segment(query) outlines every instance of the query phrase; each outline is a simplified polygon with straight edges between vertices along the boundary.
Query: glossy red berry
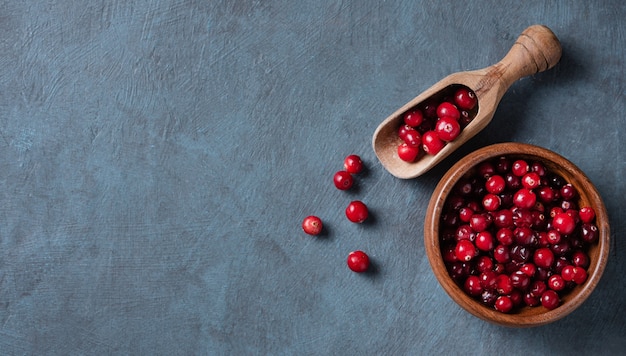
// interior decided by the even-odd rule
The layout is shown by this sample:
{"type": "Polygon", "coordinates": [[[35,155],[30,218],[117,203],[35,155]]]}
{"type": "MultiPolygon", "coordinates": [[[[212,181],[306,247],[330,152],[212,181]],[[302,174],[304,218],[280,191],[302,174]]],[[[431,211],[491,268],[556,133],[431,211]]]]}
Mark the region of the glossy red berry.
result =
{"type": "Polygon", "coordinates": [[[358,155],[352,154],[353,155],[348,155],[344,160],[344,170],[351,174],[357,174],[361,172],[363,168],[363,163],[361,159],[358,155]]]}
{"type": "Polygon", "coordinates": [[[350,253],[347,258],[347,264],[350,269],[355,272],[360,273],[367,271],[370,265],[370,260],[368,255],[362,251],[358,250],[350,253]]]}
{"type": "Polygon", "coordinates": [[[423,114],[421,110],[419,109],[414,109],[405,113],[403,118],[405,124],[410,126],[413,127],[417,127],[421,125],[423,121],[423,114]]]}
{"type": "Polygon", "coordinates": [[[408,146],[413,147],[419,147],[421,144],[421,136],[417,130],[413,129],[409,129],[408,131],[407,129],[404,135],[403,140],[408,146]]]}
{"type": "Polygon", "coordinates": [[[471,276],[468,276],[464,283],[464,289],[469,295],[476,296],[480,295],[483,291],[483,289],[480,283],[480,280],[478,276],[474,275],[469,275],[471,276]]]}
{"type": "Polygon", "coordinates": [[[536,200],[536,196],[534,192],[526,188],[522,188],[515,193],[513,197],[513,203],[518,207],[525,209],[529,209],[535,206],[536,200]]]}
{"type": "Polygon", "coordinates": [[[560,299],[558,294],[555,290],[547,289],[541,296],[541,303],[545,308],[550,310],[554,309],[559,306],[560,302],[560,299]]]}
{"type": "Polygon", "coordinates": [[[502,192],[503,192],[506,187],[506,183],[504,179],[501,175],[491,175],[487,180],[485,184],[485,187],[488,192],[494,194],[498,194],[502,192]]]}
{"type": "Polygon", "coordinates": [[[455,249],[455,253],[458,260],[461,261],[468,262],[474,258],[477,254],[476,248],[472,242],[464,239],[457,242],[455,249]]]}
{"type": "Polygon", "coordinates": [[[438,120],[435,127],[435,131],[440,139],[444,141],[448,142],[452,141],[458,137],[461,131],[461,127],[457,120],[451,117],[447,116],[438,120]]]}
{"type": "Polygon", "coordinates": [[[333,178],[336,188],[342,190],[346,190],[351,188],[353,184],[353,178],[351,174],[346,171],[339,171],[337,172],[336,172],[333,178]]]}
{"type": "Polygon", "coordinates": [[[547,286],[551,289],[558,292],[559,291],[563,290],[566,286],[565,280],[563,279],[561,275],[557,274],[554,274],[548,278],[547,286]]]}
{"type": "Polygon", "coordinates": [[[487,194],[483,197],[482,204],[485,209],[486,210],[491,212],[495,211],[499,209],[501,203],[501,199],[498,195],[489,193],[490,194],[487,194]]]}
{"type": "Polygon", "coordinates": [[[440,139],[435,131],[426,131],[422,136],[422,145],[423,149],[427,154],[434,155],[438,153],[444,147],[445,143],[444,141],[440,139]]]}
{"type": "Polygon", "coordinates": [[[555,260],[554,254],[550,248],[546,247],[542,247],[535,250],[533,260],[534,264],[538,267],[547,269],[551,267],[555,260]]]}
{"type": "Polygon", "coordinates": [[[488,231],[481,231],[476,234],[475,244],[478,249],[482,251],[489,251],[493,250],[495,246],[495,242],[492,234],[488,231]]]}
{"type": "Polygon", "coordinates": [[[450,102],[443,102],[437,106],[437,115],[439,118],[450,117],[458,121],[460,117],[460,112],[456,106],[450,102]]]}
{"type": "Polygon", "coordinates": [[[581,207],[579,210],[579,216],[580,218],[583,223],[591,223],[594,221],[595,217],[595,211],[592,207],[586,206],[585,207],[581,207]]]}
{"type": "Polygon", "coordinates": [[[398,156],[401,160],[405,161],[410,163],[415,161],[415,160],[418,156],[420,151],[418,147],[412,147],[407,144],[404,141],[403,143],[399,145],[397,150],[398,156]]]}
{"type": "Polygon", "coordinates": [[[459,88],[454,95],[454,101],[457,107],[462,110],[470,111],[475,107],[477,103],[477,99],[475,93],[467,88],[459,88]]]}
{"type": "Polygon", "coordinates": [[[361,223],[365,221],[368,217],[369,213],[367,206],[362,202],[357,200],[349,203],[347,207],[345,212],[348,219],[352,222],[357,223],[361,223]]]}
{"type": "Polygon", "coordinates": [[[505,295],[500,295],[496,300],[494,305],[495,309],[503,313],[507,313],[511,311],[513,308],[513,303],[510,297],[505,295]]]}
{"type": "Polygon", "coordinates": [[[573,277],[572,281],[577,284],[581,284],[585,282],[587,278],[587,272],[585,268],[575,266],[573,269],[574,269],[573,273],[573,277]]]}
{"type": "Polygon", "coordinates": [[[536,188],[540,185],[541,179],[539,175],[535,172],[529,172],[523,176],[521,181],[524,188],[531,190],[536,188]]]}
{"type": "Polygon", "coordinates": [[[515,176],[522,177],[528,172],[529,172],[530,168],[529,163],[524,160],[517,160],[513,162],[511,169],[511,171],[515,176]]]}
{"type": "Polygon", "coordinates": [[[319,217],[315,216],[308,216],[303,220],[302,225],[302,227],[305,233],[309,234],[310,235],[318,235],[322,232],[323,226],[322,221],[319,217]]]}
{"type": "Polygon", "coordinates": [[[557,213],[553,218],[552,223],[553,228],[557,230],[561,234],[567,235],[571,234],[574,230],[576,226],[575,220],[571,215],[564,212],[561,213],[557,213]]]}

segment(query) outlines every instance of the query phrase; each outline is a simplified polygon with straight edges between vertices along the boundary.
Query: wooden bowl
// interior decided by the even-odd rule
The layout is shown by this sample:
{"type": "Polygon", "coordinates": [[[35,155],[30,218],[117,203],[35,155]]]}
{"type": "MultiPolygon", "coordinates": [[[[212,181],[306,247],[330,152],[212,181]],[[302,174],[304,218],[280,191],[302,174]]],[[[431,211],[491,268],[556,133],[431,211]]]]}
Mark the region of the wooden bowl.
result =
{"type": "Polygon", "coordinates": [[[500,325],[512,327],[528,327],[544,325],[563,318],[581,305],[590,295],[598,283],[607,263],[610,241],[608,214],[599,194],[586,175],[572,163],[563,157],[549,150],[532,145],[519,143],[501,143],[482,148],[468,155],[453,166],[443,177],[435,189],[428,206],[424,229],[424,239],[426,252],[434,274],[448,295],[464,309],[478,318],[500,325]],[[559,175],[577,188],[579,195],[579,206],[590,206],[595,209],[599,238],[598,242],[590,246],[588,251],[590,262],[587,281],[575,287],[561,298],[561,305],[551,311],[542,306],[522,308],[509,314],[502,313],[485,305],[469,296],[449,275],[443,260],[440,245],[440,219],[445,201],[456,183],[481,162],[501,156],[505,156],[543,162],[547,169],[559,175]]]}

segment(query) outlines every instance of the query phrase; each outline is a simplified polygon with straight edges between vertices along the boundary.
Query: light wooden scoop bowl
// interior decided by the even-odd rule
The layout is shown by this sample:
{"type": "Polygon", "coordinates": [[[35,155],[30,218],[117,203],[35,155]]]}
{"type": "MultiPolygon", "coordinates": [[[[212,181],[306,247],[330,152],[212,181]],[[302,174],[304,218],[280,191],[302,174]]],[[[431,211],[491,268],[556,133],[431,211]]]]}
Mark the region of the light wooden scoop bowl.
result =
{"type": "Polygon", "coordinates": [[[492,119],[498,105],[504,94],[513,83],[519,79],[551,68],[557,64],[560,59],[562,52],[560,42],[554,34],[548,27],[541,25],[533,25],[524,30],[505,57],[499,62],[486,68],[478,70],[454,73],[446,77],[422,93],[392,114],[379,125],[374,134],[372,142],[374,151],[382,164],[392,175],[402,179],[414,178],[423,174],[440,162],[456,149],[482,130],[492,119]],[[415,162],[405,162],[398,157],[397,150],[398,145],[402,142],[397,133],[400,126],[403,122],[403,114],[410,109],[424,102],[430,98],[436,97],[452,85],[463,85],[474,91],[478,100],[478,110],[475,117],[454,141],[448,142],[442,150],[435,155],[420,155],[415,162]]]}

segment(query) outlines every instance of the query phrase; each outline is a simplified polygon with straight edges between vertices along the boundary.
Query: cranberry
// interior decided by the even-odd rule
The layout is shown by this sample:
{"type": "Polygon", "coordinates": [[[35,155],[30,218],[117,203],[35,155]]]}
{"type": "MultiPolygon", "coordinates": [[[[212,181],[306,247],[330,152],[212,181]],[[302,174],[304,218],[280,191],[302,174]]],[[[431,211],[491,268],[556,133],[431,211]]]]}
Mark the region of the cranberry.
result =
{"type": "Polygon", "coordinates": [[[506,182],[504,178],[500,175],[491,175],[487,180],[485,184],[485,187],[488,192],[494,194],[498,194],[502,192],[506,187],[506,182]]]}
{"type": "Polygon", "coordinates": [[[496,289],[501,295],[505,295],[510,294],[513,290],[513,285],[509,276],[505,274],[501,274],[496,277],[496,289]]]}
{"type": "Polygon", "coordinates": [[[536,197],[535,193],[528,189],[522,188],[517,191],[514,195],[513,199],[513,203],[518,207],[522,208],[529,209],[535,206],[536,201],[536,197]]]}
{"type": "Polygon", "coordinates": [[[403,118],[406,125],[413,127],[417,127],[421,125],[423,121],[423,114],[421,110],[419,109],[414,109],[405,113],[403,118]]]}
{"type": "Polygon", "coordinates": [[[435,127],[435,131],[440,139],[444,141],[448,142],[452,141],[458,137],[461,131],[461,127],[457,120],[451,117],[447,116],[438,120],[435,127]]]}
{"type": "Polygon", "coordinates": [[[415,129],[414,128],[410,126],[405,124],[406,125],[401,125],[398,130],[398,137],[402,139],[403,141],[407,131],[411,130],[415,129]]]}
{"type": "Polygon", "coordinates": [[[408,162],[414,162],[417,157],[419,154],[419,148],[417,147],[412,147],[407,144],[407,143],[403,143],[398,146],[398,155],[401,160],[408,162]]]}
{"type": "Polygon", "coordinates": [[[565,282],[561,275],[557,274],[553,274],[555,275],[550,276],[547,284],[549,288],[557,292],[562,290],[566,287],[565,282]]]}
{"type": "Polygon", "coordinates": [[[353,178],[351,174],[346,171],[339,171],[337,172],[336,172],[333,178],[336,188],[342,190],[346,190],[351,188],[353,184],[353,178]]]}
{"type": "Polygon", "coordinates": [[[468,207],[463,207],[459,209],[459,218],[462,222],[467,223],[469,223],[472,215],[474,215],[474,210],[468,207]]]}
{"type": "Polygon", "coordinates": [[[493,255],[495,260],[499,263],[506,263],[510,261],[510,250],[508,246],[503,245],[499,245],[494,248],[493,255]]]}
{"type": "Polygon", "coordinates": [[[489,214],[473,214],[470,220],[470,227],[476,232],[484,231],[485,230],[491,225],[492,221],[489,214]]]}
{"type": "Polygon", "coordinates": [[[452,103],[443,101],[437,108],[437,115],[440,119],[442,118],[449,117],[455,120],[456,121],[458,121],[460,117],[460,112],[456,106],[452,103]]]}
{"type": "Polygon", "coordinates": [[[537,306],[541,304],[539,298],[534,296],[530,293],[527,293],[523,295],[523,300],[525,304],[532,307],[537,306]]]}
{"type": "Polygon", "coordinates": [[[435,131],[428,131],[423,134],[422,139],[423,149],[427,154],[434,155],[438,153],[445,145],[444,141],[440,139],[435,131]]]}
{"type": "Polygon", "coordinates": [[[581,225],[581,236],[584,241],[590,243],[594,243],[599,240],[598,239],[598,229],[596,225],[587,223],[585,223],[581,225]]]}
{"type": "Polygon", "coordinates": [[[483,290],[482,286],[481,286],[479,277],[474,275],[469,275],[471,276],[468,276],[464,283],[464,290],[469,294],[473,296],[477,296],[482,294],[483,290]]]}
{"type": "Polygon", "coordinates": [[[566,235],[571,234],[574,230],[576,225],[575,220],[572,216],[566,213],[558,213],[553,217],[552,224],[553,228],[557,230],[560,233],[566,235]]]}
{"type": "Polygon", "coordinates": [[[579,216],[580,218],[583,223],[591,223],[594,221],[595,217],[595,211],[592,207],[586,206],[585,207],[581,207],[579,210],[579,216]]]}
{"type": "Polygon", "coordinates": [[[344,170],[351,174],[357,174],[361,172],[363,168],[363,163],[361,159],[358,155],[352,154],[353,155],[348,155],[344,160],[344,170]]]}
{"type": "Polygon", "coordinates": [[[513,303],[510,297],[505,295],[500,295],[496,300],[494,304],[495,309],[503,313],[507,313],[511,311],[513,307],[513,303]]]}
{"type": "Polygon", "coordinates": [[[578,196],[577,190],[576,189],[572,184],[568,183],[567,183],[560,188],[560,196],[565,200],[572,200],[578,196]]]}
{"type": "Polygon", "coordinates": [[[572,255],[572,262],[574,266],[585,268],[585,269],[589,267],[590,260],[588,255],[584,252],[579,250],[575,251],[572,255]]]}
{"type": "Polygon", "coordinates": [[[542,294],[547,290],[547,286],[544,282],[539,280],[535,280],[531,285],[529,291],[533,296],[537,297],[541,297],[542,294]]]}
{"type": "Polygon", "coordinates": [[[550,310],[554,309],[559,306],[560,302],[559,296],[558,295],[556,291],[548,289],[541,296],[541,303],[545,308],[550,310]]]}
{"type": "Polygon", "coordinates": [[[479,176],[484,178],[487,179],[496,173],[495,166],[489,161],[484,161],[478,165],[477,170],[479,176]]]}
{"type": "Polygon", "coordinates": [[[484,255],[482,255],[477,258],[476,263],[476,270],[479,272],[492,271],[494,267],[494,263],[492,259],[488,256],[484,255]]]}
{"type": "Polygon", "coordinates": [[[498,230],[496,237],[496,238],[500,244],[507,246],[513,244],[515,235],[514,234],[513,230],[510,229],[505,227],[498,230]]]}
{"type": "Polygon", "coordinates": [[[413,129],[409,129],[408,131],[407,129],[404,135],[403,140],[409,147],[413,147],[418,148],[421,144],[421,136],[417,130],[413,129]]]}
{"type": "Polygon", "coordinates": [[[349,203],[346,209],[346,216],[351,222],[358,223],[362,223],[367,219],[369,214],[367,206],[362,202],[357,200],[349,203]]]}
{"type": "Polygon", "coordinates": [[[318,235],[322,232],[323,226],[322,221],[319,217],[315,216],[308,216],[303,220],[302,225],[302,227],[305,233],[309,234],[310,235],[318,235]]]}
{"type": "Polygon", "coordinates": [[[476,234],[475,244],[478,249],[484,251],[491,251],[495,246],[493,235],[488,231],[481,231],[476,234]]]}
{"type": "Polygon", "coordinates": [[[455,253],[458,260],[467,262],[474,258],[478,254],[475,245],[469,240],[464,239],[457,242],[455,249],[455,253]]]}
{"type": "Polygon", "coordinates": [[[529,172],[522,177],[522,184],[525,188],[530,190],[536,188],[540,185],[540,176],[535,172],[529,172]]]}
{"type": "Polygon", "coordinates": [[[555,259],[554,254],[551,249],[546,247],[542,247],[535,250],[533,260],[534,264],[538,267],[549,269],[553,264],[555,259]]]}
{"type": "Polygon", "coordinates": [[[488,211],[493,211],[498,210],[501,204],[501,200],[499,196],[498,195],[489,193],[484,196],[482,202],[484,208],[488,211]]]}
{"type": "Polygon", "coordinates": [[[587,271],[583,268],[574,266],[573,277],[572,281],[579,285],[585,282],[587,278],[587,271]]]}
{"type": "Polygon", "coordinates": [[[355,272],[359,273],[367,271],[370,265],[370,261],[368,256],[364,251],[357,250],[349,253],[347,260],[347,264],[350,269],[355,272]]]}
{"type": "Polygon", "coordinates": [[[484,304],[488,306],[493,306],[497,300],[498,296],[497,292],[496,292],[492,290],[484,290],[480,298],[483,303],[484,304]]]}
{"type": "Polygon", "coordinates": [[[510,210],[506,209],[503,209],[491,214],[493,217],[493,222],[496,227],[503,228],[508,228],[514,226],[514,223],[513,214],[510,210]]]}
{"type": "Polygon", "coordinates": [[[476,96],[473,91],[464,87],[457,90],[454,95],[454,102],[460,109],[469,111],[473,109],[477,105],[477,100],[476,96]]]}
{"type": "Polygon", "coordinates": [[[515,176],[520,177],[524,176],[528,171],[529,173],[529,165],[526,161],[522,160],[517,160],[513,162],[511,169],[511,171],[515,176]]]}
{"type": "Polygon", "coordinates": [[[480,283],[483,289],[488,290],[495,290],[497,286],[497,274],[493,271],[484,271],[479,275],[480,283]]]}
{"type": "Polygon", "coordinates": [[[532,263],[526,263],[522,265],[519,270],[525,274],[530,277],[534,277],[534,276],[536,272],[536,266],[532,263]]]}
{"type": "Polygon", "coordinates": [[[530,277],[522,271],[518,270],[511,275],[511,283],[513,287],[518,289],[519,290],[525,290],[529,287],[531,279],[531,277],[530,277]]]}
{"type": "Polygon", "coordinates": [[[556,196],[555,192],[551,187],[547,186],[543,186],[538,189],[536,194],[537,194],[539,200],[544,203],[549,203],[553,202],[556,196]]]}

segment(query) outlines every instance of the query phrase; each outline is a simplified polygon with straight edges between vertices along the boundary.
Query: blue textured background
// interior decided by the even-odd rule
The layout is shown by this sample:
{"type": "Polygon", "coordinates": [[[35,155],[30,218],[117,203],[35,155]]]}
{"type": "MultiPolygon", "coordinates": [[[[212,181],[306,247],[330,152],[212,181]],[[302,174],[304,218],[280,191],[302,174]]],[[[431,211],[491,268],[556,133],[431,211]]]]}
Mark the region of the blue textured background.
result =
{"type": "Polygon", "coordinates": [[[0,1],[0,351],[7,355],[56,354],[390,354],[507,353],[524,355],[626,352],[624,201],[626,194],[625,93],[626,4],[622,1],[479,1],[466,4],[455,1],[141,1],[0,1]],[[458,159],[476,148],[502,141],[526,142],[552,149],[582,167],[603,195],[611,218],[613,242],[606,273],[591,298],[567,318],[545,327],[519,330],[495,326],[475,318],[456,306],[434,279],[423,249],[422,226],[428,199],[440,176],[458,159]],[[563,44],[563,58],[554,69],[517,82],[504,97],[492,123],[460,151],[423,177],[408,181],[395,179],[378,164],[369,143],[376,126],[389,114],[440,79],[453,72],[483,68],[501,59],[524,28],[537,22],[551,27],[563,44]],[[350,153],[361,154],[368,168],[351,192],[337,191],[331,177],[350,153]],[[375,272],[363,275],[350,272],[344,264],[348,251],[363,248],[375,262],[375,272]],[[349,200],[359,198],[371,206],[372,220],[364,225],[350,224],[342,213],[349,200]],[[324,238],[304,236],[299,223],[308,214],[320,215],[329,229],[324,238]]]}

